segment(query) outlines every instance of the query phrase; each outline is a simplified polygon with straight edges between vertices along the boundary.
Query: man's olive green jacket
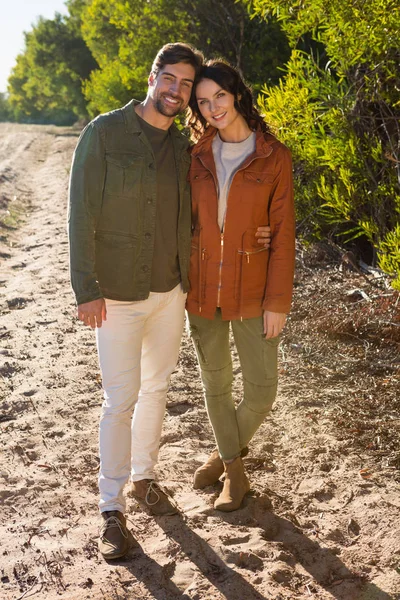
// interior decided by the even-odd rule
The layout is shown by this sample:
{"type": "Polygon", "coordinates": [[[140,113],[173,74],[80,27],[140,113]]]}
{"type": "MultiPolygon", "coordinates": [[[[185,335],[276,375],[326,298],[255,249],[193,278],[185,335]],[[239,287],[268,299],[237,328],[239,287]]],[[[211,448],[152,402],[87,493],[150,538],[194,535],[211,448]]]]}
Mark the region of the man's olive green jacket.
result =
{"type": "MultiPolygon", "coordinates": [[[[152,149],[141,129],[134,108],[136,101],[132,101],[124,107],[97,117],[83,130],[74,153],[70,178],[68,222],[69,228],[71,281],[78,305],[103,297],[123,301],[139,301],[149,297],[156,217],[156,166],[152,149]]],[[[179,205],[178,232],[171,230],[171,235],[178,235],[178,254],[183,290],[188,291],[188,269],[190,250],[191,220],[190,192],[187,176],[190,163],[189,142],[173,124],[171,131],[179,184],[179,205]]]]}

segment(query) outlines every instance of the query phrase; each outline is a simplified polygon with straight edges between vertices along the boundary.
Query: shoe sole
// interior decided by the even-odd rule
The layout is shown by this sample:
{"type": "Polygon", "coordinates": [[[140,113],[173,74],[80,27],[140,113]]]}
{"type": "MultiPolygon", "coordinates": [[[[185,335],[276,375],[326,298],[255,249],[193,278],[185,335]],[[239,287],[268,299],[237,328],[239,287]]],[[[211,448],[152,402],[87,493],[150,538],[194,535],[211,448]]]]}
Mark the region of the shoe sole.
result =
{"type": "Polygon", "coordinates": [[[109,556],[105,556],[105,555],[100,553],[104,559],[105,560],[109,561],[112,560],[116,560],[120,558],[122,558],[126,556],[128,552],[128,549],[126,552],[118,554],[118,555],[109,556]]]}

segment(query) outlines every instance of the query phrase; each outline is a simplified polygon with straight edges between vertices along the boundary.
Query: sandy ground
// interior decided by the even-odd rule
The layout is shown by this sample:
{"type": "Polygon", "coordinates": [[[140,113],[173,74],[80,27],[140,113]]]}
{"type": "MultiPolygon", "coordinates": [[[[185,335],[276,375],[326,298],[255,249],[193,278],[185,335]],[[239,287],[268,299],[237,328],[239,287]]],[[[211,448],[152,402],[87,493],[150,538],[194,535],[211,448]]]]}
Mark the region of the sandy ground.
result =
{"type": "MultiPolygon", "coordinates": [[[[96,542],[99,522],[97,510],[97,430],[102,394],[93,332],[77,322],[68,277],[66,223],[66,196],[69,167],[78,132],[68,129],[0,124],[0,448],[0,597],[5,600],[32,598],[80,600],[155,599],[230,600],[295,599],[378,600],[400,599],[400,466],[398,436],[399,347],[349,333],[346,338],[330,335],[316,324],[324,306],[333,315],[341,307],[342,289],[361,288],[389,301],[388,327],[397,328],[398,312],[390,312],[399,298],[386,287],[375,290],[360,275],[325,266],[316,268],[300,256],[296,287],[296,302],[281,349],[281,388],[275,408],[254,439],[245,462],[253,488],[242,509],[229,515],[214,511],[212,504],[221,485],[197,492],[191,488],[192,474],[214,447],[203,404],[194,354],[188,339],[184,337],[178,365],[173,375],[161,446],[158,476],[171,492],[182,512],[179,516],[154,518],[142,513],[132,498],[128,500],[128,523],[132,538],[128,558],[108,565],[98,554],[96,542]],[[337,298],[326,294],[336,277],[337,298]]],[[[344,323],[354,306],[345,305],[337,320],[344,323]]],[[[240,374],[238,368],[234,392],[240,397],[240,374]]],[[[370,305],[361,295],[356,304],[370,305]]]]}

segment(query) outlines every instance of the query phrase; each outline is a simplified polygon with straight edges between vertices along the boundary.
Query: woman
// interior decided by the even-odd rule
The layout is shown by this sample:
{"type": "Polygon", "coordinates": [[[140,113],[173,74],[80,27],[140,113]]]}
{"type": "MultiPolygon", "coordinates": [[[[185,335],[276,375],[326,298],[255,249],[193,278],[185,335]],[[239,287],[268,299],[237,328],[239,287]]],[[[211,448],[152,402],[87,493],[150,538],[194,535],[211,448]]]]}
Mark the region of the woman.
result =
{"type": "Polygon", "coordinates": [[[216,482],[225,470],[224,487],[214,505],[217,510],[230,511],[238,509],[250,487],[242,461],[248,444],[270,410],[275,399],[277,386],[277,347],[291,302],[294,266],[294,239],[295,227],[291,160],[289,150],[268,132],[267,126],[253,104],[251,92],[236,69],[220,59],[207,62],[200,74],[190,108],[189,125],[196,144],[193,148],[190,176],[192,191],[192,239],[190,277],[191,288],[187,301],[190,329],[199,362],[205,394],[207,410],[218,448],[194,475],[194,488],[199,489],[216,482]],[[243,375],[244,393],[242,400],[236,408],[232,398],[232,363],[229,345],[229,323],[231,325],[243,375]],[[271,250],[259,244],[256,229],[269,225],[271,229],[271,250]]]}

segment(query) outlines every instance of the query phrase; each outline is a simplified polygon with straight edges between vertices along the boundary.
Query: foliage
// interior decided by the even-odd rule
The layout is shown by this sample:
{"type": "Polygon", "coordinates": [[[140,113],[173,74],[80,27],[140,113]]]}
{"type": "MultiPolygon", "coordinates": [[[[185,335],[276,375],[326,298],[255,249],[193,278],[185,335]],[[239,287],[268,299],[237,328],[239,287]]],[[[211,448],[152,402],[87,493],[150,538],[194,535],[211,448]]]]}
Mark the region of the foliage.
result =
{"type": "Polygon", "coordinates": [[[290,52],[286,39],[274,21],[267,26],[258,18],[252,20],[243,4],[230,0],[223,1],[209,0],[200,3],[187,0],[154,0],[150,3],[145,0],[126,0],[123,4],[118,0],[93,0],[83,7],[83,36],[101,68],[92,73],[90,79],[85,85],[85,94],[89,102],[89,110],[91,114],[115,108],[132,97],[144,98],[147,88],[147,79],[156,51],[169,41],[183,41],[191,43],[203,51],[207,56],[222,55],[244,70],[247,78],[251,83],[258,84],[260,71],[265,73],[264,80],[274,84],[279,78],[279,69],[289,57],[290,52]]]}
{"type": "Polygon", "coordinates": [[[398,276],[396,286],[400,286],[400,228],[399,224],[400,202],[400,75],[398,69],[400,54],[400,32],[394,0],[335,0],[325,3],[320,0],[253,0],[252,7],[257,14],[268,19],[272,15],[279,20],[292,45],[292,54],[286,68],[286,75],[277,87],[264,85],[259,101],[268,121],[275,127],[280,138],[292,148],[295,166],[298,214],[304,234],[318,236],[325,234],[340,235],[346,243],[356,239],[367,240],[373,248],[380,266],[388,272],[398,276]],[[318,43],[323,52],[304,51],[297,49],[307,36],[318,43]]]}
{"type": "Polygon", "coordinates": [[[13,116],[12,111],[10,107],[8,99],[6,94],[2,93],[0,93],[0,122],[8,121],[12,121],[13,120],[13,116]]]}
{"type": "Polygon", "coordinates": [[[76,120],[87,116],[86,103],[82,91],[82,83],[89,75],[93,68],[97,66],[80,33],[80,20],[75,16],[69,18],[57,14],[53,20],[39,18],[32,31],[25,33],[25,51],[17,57],[17,61],[9,79],[9,102],[17,120],[36,122],[70,123],[76,120]]]}
{"type": "Polygon", "coordinates": [[[115,108],[133,97],[144,98],[147,88],[147,79],[151,64],[157,49],[168,39],[174,39],[178,31],[184,39],[186,26],[184,19],[177,11],[171,10],[174,3],[170,0],[159,0],[149,3],[145,0],[130,0],[124,4],[116,0],[94,0],[86,7],[82,30],[85,40],[101,68],[93,73],[85,86],[85,94],[89,102],[89,111],[94,114],[115,108]]]}
{"type": "Polygon", "coordinates": [[[252,19],[244,4],[235,0],[205,0],[201,3],[188,0],[102,0],[66,0],[70,16],[64,17],[57,14],[53,20],[39,19],[31,31],[25,34],[26,50],[17,57],[17,62],[9,79],[10,104],[17,120],[64,123],[112,109],[125,103],[133,97],[144,98],[147,88],[147,79],[155,53],[168,41],[186,41],[200,48],[207,56],[222,55],[244,70],[247,79],[259,90],[259,72],[264,73],[263,81],[271,84],[279,81],[280,69],[289,57],[290,51],[286,38],[274,19],[266,25],[260,17],[252,19]]]}
{"type": "Polygon", "coordinates": [[[215,56],[220,56],[224,57],[241,69],[247,79],[256,90],[260,89],[260,74],[262,74],[262,81],[271,84],[277,83],[282,75],[281,70],[290,55],[290,49],[286,38],[275,19],[270,19],[267,24],[259,17],[252,18],[244,3],[233,0],[205,0],[201,2],[184,2],[185,9],[189,17],[190,31],[194,43],[205,53],[206,57],[215,56]],[[195,19],[191,19],[191,15],[195,15],[195,19]]]}

